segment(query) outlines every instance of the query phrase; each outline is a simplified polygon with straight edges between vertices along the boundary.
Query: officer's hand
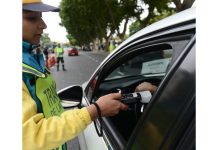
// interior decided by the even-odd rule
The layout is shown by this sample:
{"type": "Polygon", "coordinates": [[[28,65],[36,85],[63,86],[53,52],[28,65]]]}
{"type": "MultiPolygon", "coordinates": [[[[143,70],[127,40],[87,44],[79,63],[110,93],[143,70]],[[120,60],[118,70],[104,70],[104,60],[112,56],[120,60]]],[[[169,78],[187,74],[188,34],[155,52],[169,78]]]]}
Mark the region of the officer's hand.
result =
{"type": "Polygon", "coordinates": [[[118,114],[120,110],[124,110],[128,109],[128,106],[120,102],[120,101],[122,97],[123,96],[119,93],[113,93],[106,95],[99,98],[96,102],[99,106],[101,111],[102,116],[112,116],[118,114]]]}

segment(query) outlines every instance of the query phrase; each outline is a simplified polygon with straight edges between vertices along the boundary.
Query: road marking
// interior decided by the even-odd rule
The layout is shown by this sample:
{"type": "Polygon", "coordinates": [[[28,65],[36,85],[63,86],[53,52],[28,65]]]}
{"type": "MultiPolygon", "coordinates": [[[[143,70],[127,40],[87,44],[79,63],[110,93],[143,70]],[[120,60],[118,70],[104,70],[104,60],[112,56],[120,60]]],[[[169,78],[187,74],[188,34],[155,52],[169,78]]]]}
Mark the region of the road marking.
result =
{"type": "Polygon", "coordinates": [[[95,59],[88,55],[84,53],[84,57],[85,56],[97,63],[98,63],[98,60],[95,59]]]}

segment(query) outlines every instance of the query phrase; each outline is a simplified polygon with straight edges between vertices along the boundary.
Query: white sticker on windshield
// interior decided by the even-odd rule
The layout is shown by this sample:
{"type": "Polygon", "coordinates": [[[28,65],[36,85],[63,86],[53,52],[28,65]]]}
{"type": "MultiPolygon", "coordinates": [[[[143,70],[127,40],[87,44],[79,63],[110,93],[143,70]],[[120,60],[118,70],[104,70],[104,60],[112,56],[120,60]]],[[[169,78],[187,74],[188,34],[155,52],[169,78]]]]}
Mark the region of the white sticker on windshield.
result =
{"type": "Polygon", "coordinates": [[[171,59],[172,58],[163,58],[165,59],[160,59],[147,62],[143,63],[142,66],[141,74],[152,74],[161,73],[165,73],[168,65],[170,63],[171,59]]]}

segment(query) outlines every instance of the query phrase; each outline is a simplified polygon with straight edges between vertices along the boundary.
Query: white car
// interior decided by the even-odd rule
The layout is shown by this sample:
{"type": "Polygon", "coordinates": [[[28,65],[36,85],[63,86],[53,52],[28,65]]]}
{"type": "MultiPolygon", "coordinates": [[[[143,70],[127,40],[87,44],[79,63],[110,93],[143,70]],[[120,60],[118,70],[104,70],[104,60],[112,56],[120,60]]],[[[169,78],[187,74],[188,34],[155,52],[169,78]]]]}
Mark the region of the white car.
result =
{"type": "Polygon", "coordinates": [[[118,115],[111,117],[103,117],[102,124],[96,119],[97,127],[96,129],[93,123],[78,136],[81,150],[146,150],[167,149],[178,150],[195,149],[195,68],[195,7],[169,17],[151,25],[141,30],[129,38],[120,45],[103,61],[90,78],[82,87],[76,86],[71,86],[60,91],[59,94],[60,98],[64,100],[63,104],[68,107],[73,106],[65,100],[74,99],[78,99],[76,106],[86,106],[97,100],[101,96],[108,93],[120,91],[123,93],[132,93],[137,85],[144,81],[150,82],[158,87],[149,103],[143,103],[137,102],[130,105],[128,111],[121,111],[118,115]]]}

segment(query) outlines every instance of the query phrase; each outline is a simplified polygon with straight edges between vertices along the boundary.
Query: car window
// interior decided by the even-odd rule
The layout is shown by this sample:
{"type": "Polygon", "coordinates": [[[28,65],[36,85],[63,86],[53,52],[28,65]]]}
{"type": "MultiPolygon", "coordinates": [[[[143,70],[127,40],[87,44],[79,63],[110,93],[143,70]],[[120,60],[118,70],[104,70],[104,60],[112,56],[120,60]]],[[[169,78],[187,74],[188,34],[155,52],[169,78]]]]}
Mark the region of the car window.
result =
{"type": "Polygon", "coordinates": [[[105,78],[105,80],[108,80],[121,78],[129,76],[143,75],[150,76],[154,76],[158,74],[160,74],[164,75],[170,62],[171,62],[172,53],[172,49],[167,49],[165,50],[160,50],[152,52],[146,53],[141,54],[131,59],[117,67],[114,71],[105,78]]]}
{"type": "Polygon", "coordinates": [[[132,137],[133,144],[132,149],[179,149],[180,146],[184,146],[183,149],[193,148],[190,143],[192,142],[194,143],[195,134],[193,133],[190,135],[189,144],[187,144],[185,148],[185,143],[188,137],[187,134],[190,134],[190,130],[195,124],[195,76],[195,46],[193,46],[190,51],[188,50],[184,59],[180,59],[180,65],[177,65],[175,73],[173,70],[170,74],[171,78],[163,83],[165,86],[161,92],[160,92],[158,97],[154,100],[142,122],[140,124],[137,129],[137,132],[135,129],[136,136],[132,137]],[[179,145],[178,143],[181,138],[183,139],[179,145]]]}
{"type": "MultiPolygon", "coordinates": [[[[99,97],[103,95],[120,91],[123,93],[134,93],[136,86],[145,81],[149,82],[158,87],[164,77],[170,68],[172,64],[176,59],[187,44],[189,40],[182,40],[180,41],[176,41],[164,42],[157,44],[144,47],[143,46],[135,48],[134,47],[130,50],[126,50],[118,54],[114,57],[112,57],[110,61],[95,74],[89,82],[85,92],[86,98],[90,101],[96,101],[99,97]]],[[[130,105],[128,111],[120,111],[118,115],[111,117],[105,117],[103,122],[104,132],[107,133],[109,141],[113,143],[117,149],[122,149],[122,146],[125,146],[131,135],[137,123],[140,118],[142,113],[146,108],[147,104],[133,104],[135,105],[130,105]]]]}
{"type": "MultiPolygon", "coordinates": [[[[123,57],[119,58],[119,62],[116,63],[117,66],[113,66],[111,70],[107,70],[106,75],[97,86],[96,88],[96,82],[98,79],[94,78],[90,88],[95,87],[96,89],[94,96],[92,100],[95,101],[101,96],[110,93],[116,92],[121,89],[122,93],[130,93],[134,92],[136,86],[140,83],[146,81],[158,86],[162,79],[165,75],[167,71],[171,61],[173,54],[173,50],[170,45],[166,45],[162,46],[156,46],[148,48],[143,48],[137,51],[127,54],[123,57]]],[[[107,120],[103,122],[105,126],[109,127],[107,133],[114,134],[111,138],[116,138],[110,141],[115,141],[120,140],[120,142],[124,141],[128,141],[129,138],[143,111],[143,110],[147,104],[143,105],[139,104],[134,104],[130,106],[128,111],[122,111],[117,115],[113,117],[107,117],[107,120]],[[118,138],[115,136],[119,136],[118,138]]]]}

